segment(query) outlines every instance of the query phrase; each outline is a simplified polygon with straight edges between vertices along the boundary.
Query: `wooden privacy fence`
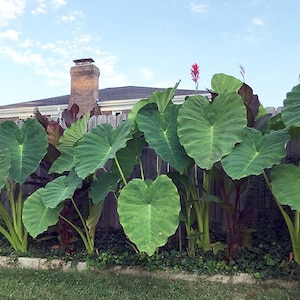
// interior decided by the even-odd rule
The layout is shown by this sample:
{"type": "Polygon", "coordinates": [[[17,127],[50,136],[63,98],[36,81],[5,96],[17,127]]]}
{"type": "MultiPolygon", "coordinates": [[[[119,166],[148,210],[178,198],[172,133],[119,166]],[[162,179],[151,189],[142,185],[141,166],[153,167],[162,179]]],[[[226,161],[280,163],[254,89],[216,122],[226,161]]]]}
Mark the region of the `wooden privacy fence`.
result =
{"type": "MultiPolygon", "coordinates": [[[[254,178],[251,182],[252,182],[248,188],[248,193],[242,193],[239,205],[240,210],[241,208],[253,205],[259,210],[263,210],[274,206],[271,194],[268,190],[263,179],[254,178]]],[[[114,195],[110,193],[105,200],[101,217],[99,223],[99,227],[109,227],[120,228],[120,224],[117,209],[117,204],[114,195]]],[[[158,161],[159,159],[153,150],[149,148],[144,148],[142,155],[142,161],[145,178],[155,179],[158,171],[158,161]]],[[[114,128],[120,124],[123,121],[127,119],[127,114],[122,114],[118,115],[104,115],[92,116],[89,121],[87,131],[98,125],[104,123],[110,123],[114,128]]],[[[31,194],[43,182],[39,178],[47,177],[47,173],[43,168],[39,168],[36,173],[38,175],[35,179],[33,177],[29,179],[31,183],[26,185],[23,190],[25,195],[31,194]]],[[[211,203],[210,217],[212,222],[220,223],[225,222],[224,212],[217,204],[211,203]]],[[[170,167],[167,163],[163,163],[160,169],[160,173],[166,173],[170,171],[170,167]]],[[[137,165],[133,172],[132,177],[140,177],[140,171],[137,165]]],[[[4,191],[1,194],[1,201],[5,201],[6,196],[4,191]]],[[[64,120],[56,120],[64,127],[64,120]]],[[[218,188],[216,185],[214,193],[218,195],[218,188]]],[[[22,122],[18,120],[18,125],[21,126],[22,122]]],[[[277,111],[273,109],[272,113],[277,111]]]]}

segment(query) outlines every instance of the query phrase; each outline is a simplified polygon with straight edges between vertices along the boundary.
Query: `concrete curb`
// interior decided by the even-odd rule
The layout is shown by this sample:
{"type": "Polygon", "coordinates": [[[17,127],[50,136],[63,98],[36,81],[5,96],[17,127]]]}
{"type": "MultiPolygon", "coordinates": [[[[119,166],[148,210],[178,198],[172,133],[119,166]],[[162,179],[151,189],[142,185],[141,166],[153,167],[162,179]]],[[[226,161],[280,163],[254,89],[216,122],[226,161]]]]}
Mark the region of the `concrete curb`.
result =
{"type": "Polygon", "coordinates": [[[62,270],[63,271],[69,271],[73,270],[78,271],[80,272],[88,269],[87,264],[84,262],[78,262],[75,266],[70,262],[64,262],[63,260],[57,259],[53,259],[49,260],[44,258],[39,258],[23,257],[13,258],[4,256],[0,256],[0,267],[14,268],[18,267],[21,268],[25,268],[41,270],[58,269],[62,270]]]}
{"type": "Polygon", "coordinates": [[[79,262],[75,264],[58,259],[52,259],[24,257],[15,257],[0,256],[0,267],[13,268],[23,268],[41,270],[45,270],[58,269],[65,272],[70,271],[76,271],[80,272],[88,270],[99,273],[103,273],[107,272],[112,273],[139,276],[150,276],[156,278],[163,278],[171,280],[181,280],[194,281],[203,280],[211,282],[216,282],[226,284],[249,284],[253,285],[258,284],[274,285],[286,288],[295,287],[300,287],[300,282],[287,281],[281,280],[269,280],[255,279],[252,275],[245,273],[241,273],[233,275],[200,275],[195,273],[166,271],[162,271],[148,272],[142,268],[133,266],[131,267],[115,266],[104,269],[98,269],[91,267],[85,262],[79,262]]]}

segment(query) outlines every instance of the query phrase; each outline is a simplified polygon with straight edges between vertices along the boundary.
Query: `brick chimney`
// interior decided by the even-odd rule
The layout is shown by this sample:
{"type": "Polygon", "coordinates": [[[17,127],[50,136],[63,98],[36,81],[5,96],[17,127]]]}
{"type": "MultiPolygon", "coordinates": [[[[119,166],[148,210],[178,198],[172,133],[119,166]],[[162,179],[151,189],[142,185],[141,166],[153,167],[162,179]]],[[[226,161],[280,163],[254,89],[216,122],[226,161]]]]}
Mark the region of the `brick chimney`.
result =
{"type": "Polygon", "coordinates": [[[99,96],[99,78],[100,72],[98,67],[93,64],[94,60],[90,58],[85,58],[83,59],[78,59],[74,60],[75,66],[72,66],[70,70],[71,78],[71,93],[68,108],[71,108],[74,103],[79,106],[79,110],[78,117],[94,109],[94,114],[100,114],[99,108],[96,102],[99,96]]]}

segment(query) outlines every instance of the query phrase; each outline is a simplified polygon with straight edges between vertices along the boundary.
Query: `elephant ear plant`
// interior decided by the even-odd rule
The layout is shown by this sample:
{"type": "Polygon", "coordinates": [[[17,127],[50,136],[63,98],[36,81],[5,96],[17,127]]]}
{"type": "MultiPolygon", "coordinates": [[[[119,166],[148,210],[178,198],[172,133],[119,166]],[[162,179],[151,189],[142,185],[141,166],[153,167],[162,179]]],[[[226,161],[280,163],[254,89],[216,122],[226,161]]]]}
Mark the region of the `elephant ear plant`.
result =
{"type": "Polygon", "coordinates": [[[224,74],[217,74],[213,76],[211,83],[212,87],[212,95],[211,99],[198,95],[188,97],[179,110],[177,121],[177,131],[180,143],[184,148],[186,152],[194,161],[196,165],[191,169],[187,169],[185,173],[189,179],[188,189],[184,194],[187,195],[185,220],[189,219],[191,215],[191,209],[194,207],[198,231],[197,233],[200,246],[207,250],[211,249],[209,223],[209,207],[211,201],[220,201],[212,194],[211,187],[213,178],[213,174],[212,170],[215,164],[232,151],[236,144],[240,142],[243,138],[245,129],[247,125],[246,108],[241,97],[238,92],[242,85],[241,81],[231,76],[224,74]],[[202,170],[202,177],[198,175],[197,167],[202,170]]]}
{"type": "Polygon", "coordinates": [[[14,249],[19,253],[25,253],[27,249],[28,234],[22,223],[22,211],[24,200],[26,204],[26,196],[23,192],[23,187],[26,180],[36,170],[47,151],[48,144],[46,134],[43,127],[34,119],[27,119],[20,128],[12,121],[6,121],[0,124],[0,156],[1,168],[0,187],[5,189],[1,192],[8,199],[7,208],[5,203],[0,202],[0,215],[3,222],[0,226],[0,232],[9,242],[14,249]]]}
{"type": "Polygon", "coordinates": [[[161,173],[162,160],[166,161],[173,167],[182,172],[187,166],[190,160],[179,142],[177,134],[176,118],[178,114],[178,106],[174,105],[171,100],[174,96],[175,91],[178,84],[174,88],[170,88],[163,91],[155,92],[147,99],[142,100],[136,104],[129,117],[136,120],[137,126],[139,130],[144,136],[150,148],[154,149],[159,158],[156,178],[153,180],[145,177],[141,163],[141,178],[136,178],[126,183],[120,194],[118,201],[118,212],[120,217],[120,221],[126,233],[132,242],[134,242],[139,250],[145,252],[149,255],[152,255],[158,247],[163,246],[167,241],[169,236],[175,232],[179,224],[180,200],[176,186],[169,177],[161,173]]]}
{"type": "MultiPolygon", "coordinates": [[[[300,175],[299,158],[289,163],[285,163],[275,167],[272,169],[270,179],[265,173],[265,179],[273,194],[275,201],[279,208],[284,218],[289,231],[293,252],[293,256],[296,263],[300,265],[300,184],[300,175]],[[292,215],[287,213],[284,206],[289,206],[292,211],[292,215]]],[[[281,113],[282,121],[292,138],[290,143],[295,149],[299,148],[300,124],[300,83],[288,93],[286,98],[284,101],[284,106],[281,113]]]]}
{"type": "Polygon", "coordinates": [[[98,180],[97,175],[98,171],[104,168],[109,160],[115,159],[118,165],[120,165],[116,157],[116,153],[126,146],[126,142],[131,139],[131,131],[133,127],[133,122],[129,120],[122,123],[114,130],[110,124],[103,124],[99,125],[87,132],[86,131],[89,115],[85,115],[84,117],[71,125],[71,127],[66,129],[60,139],[57,147],[61,154],[52,166],[49,172],[54,172],[58,174],[63,174],[47,184],[44,188],[40,189],[30,196],[23,210],[23,221],[30,234],[34,237],[43,232],[51,225],[55,225],[60,218],[74,228],[84,243],[87,253],[92,253],[94,250],[94,242],[95,230],[101,214],[104,199],[106,195],[113,187],[110,186],[111,182],[111,178],[117,183],[118,177],[102,176],[106,178],[101,180],[101,184],[93,184],[94,179],[98,180]],[[81,204],[86,203],[89,208],[89,214],[86,219],[74,199],[78,190],[84,183],[91,184],[88,199],[79,199],[81,204]],[[82,229],[61,214],[62,206],[65,201],[71,201],[81,221],[82,229]]]}

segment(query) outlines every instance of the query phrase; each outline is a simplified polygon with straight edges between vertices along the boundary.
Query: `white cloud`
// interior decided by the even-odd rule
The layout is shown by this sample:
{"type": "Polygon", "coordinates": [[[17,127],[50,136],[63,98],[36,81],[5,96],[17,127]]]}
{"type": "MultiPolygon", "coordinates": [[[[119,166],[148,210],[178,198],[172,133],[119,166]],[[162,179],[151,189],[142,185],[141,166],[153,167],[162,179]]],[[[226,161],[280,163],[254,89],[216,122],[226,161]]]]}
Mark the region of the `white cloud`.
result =
{"type": "MultiPolygon", "coordinates": [[[[121,85],[128,85],[127,77],[123,74],[119,73],[114,69],[118,58],[110,52],[102,51],[97,45],[99,38],[88,34],[81,34],[77,31],[70,35],[70,40],[55,40],[44,43],[30,39],[16,40],[12,41],[15,46],[0,43],[0,55],[3,59],[7,59],[16,64],[24,65],[34,73],[45,78],[45,82],[52,87],[64,87],[69,85],[70,77],[69,72],[75,58],[90,57],[94,59],[96,65],[100,68],[101,74],[100,85],[103,87],[121,85]]],[[[14,36],[11,31],[10,36],[14,36]]],[[[4,36],[9,36],[7,32],[4,36]]]]}
{"type": "Polygon", "coordinates": [[[9,21],[16,18],[17,17],[23,13],[26,4],[26,0],[0,0],[0,27],[8,25],[9,21]]]}
{"type": "Polygon", "coordinates": [[[190,5],[191,10],[196,13],[203,13],[207,11],[208,6],[206,4],[200,3],[195,3],[191,2],[190,5]]]}
{"type": "Polygon", "coordinates": [[[19,39],[19,32],[18,32],[14,30],[7,30],[3,32],[0,32],[0,40],[6,39],[7,40],[18,41],[19,39]]]}
{"type": "Polygon", "coordinates": [[[47,4],[45,0],[39,0],[37,1],[38,3],[37,7],[33,10],[32,9],[32,14],[40,14],[47,13],[47,4]]]}
{"type": "Polygon", "coordinates": [[[64,0],[37,0],[37,6],[33,11],[32,9],[32,14],[44,14],[48,12],[50,10],[56,10],[60,8],[61,6],[66,5],[66,1],[64,0]]]}
{"type": "Polygon", "coordinates": [[[49,1],[51,2],[51,6],[55,9],[57,9],[61,7],[62,6],[66,5],[67,1],[66,3],[66,0],[51,0],[53,1],[49,1]]]}
{"type": "Polygon", "coordinates": [[[78,41],[81,43],[89,43],[93,41],[94,39],[94,37],[90,34],[81,34],[79,37],[78,41]]]}
{"type": "Polygon", "coordinates": [[[138,74],[142,77],[143,80],[147,81],[151,80],[154,76],[154,74],[150,69],[146,68],[142,68],[138,70],[138,74]]]}
{"type": "Polygon", "coordinates": [[[68,14],[68,15],[61,16],[60,20],[63,22],[73,22],[77,20],[79,18],[83,17],[83,13],[79,11],[70,11],[68,14]]]}
{"type": "Polygon", "coordinates": [[[265,22],[262,18],[256,17],[252,19],[251,22],[253,25],[260,26],[265,26],[266,24],[265,22]]]}

